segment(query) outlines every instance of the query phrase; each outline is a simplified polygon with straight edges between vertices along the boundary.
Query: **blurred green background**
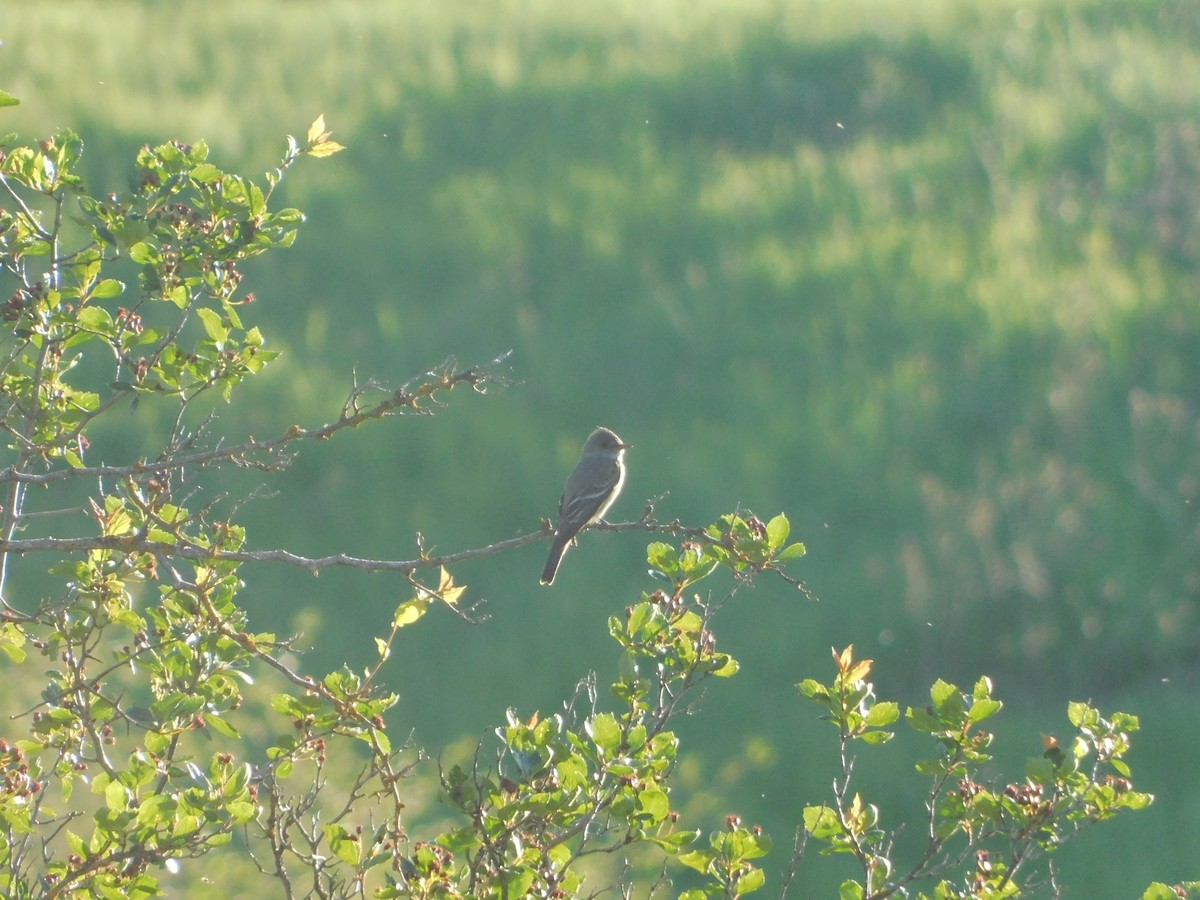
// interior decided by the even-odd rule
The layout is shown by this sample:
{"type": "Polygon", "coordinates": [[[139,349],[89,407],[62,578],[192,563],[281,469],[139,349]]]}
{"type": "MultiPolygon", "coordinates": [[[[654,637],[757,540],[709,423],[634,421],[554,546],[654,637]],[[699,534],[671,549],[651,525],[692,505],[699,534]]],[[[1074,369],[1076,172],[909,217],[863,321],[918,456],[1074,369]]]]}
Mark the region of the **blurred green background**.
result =
{"type": "MultiPolygon", "coordinates": [[[[645,499],[670,490],[660,516],[702,524],[742,503],[765,517],[784,510],[811,554],[794,568],[820,600],[812,603],[770,579],[740,596],[717,623],[719,642],[744,664],[736,680],[713,687],[682,731],[686,753],[675,801],[706,829],[730,811],[767,826],[783,852],[804,805],[827,796],[835,744],[791,684],[830,673],[829,648],[850,643],[875,662],[881,696],[920,705],[931,680],[993,676],[1012,738],[997,749],[1014,778],[1043,733],[1063,732],[1068,699],[1141,714],[1144,731],[1131,763],[1156,805],[1065,847],[1060,863],[1073,896],[1134,896],[1150,881],[1197,877],[1200,854],[1200,677],[1200,4],[1147,0],[1119,2],[672,0],[499,0],[155,2],[7,2],[0,26],[0,85],[23,103],[0,113],[0,127],[32,142],[63,126],[82,134],[92,190],[122,190],[142,142],[207,139],[217,164],[250,174],[265,171],[320,112],[348,151],[290,174],[281,199],[309,215],[295,248],[247,267],[259,326],[283,356],[223,418],[226,431],[260,435],[336,417],[354,373],[396,385],[452,354],[471,365],[511,349],[514,387],[486,398],[456,395],[437,417],[397,419],[312,447],[242,515],[254,547],[411,558],[417,530],[439,552],[467,548],[535,529],[555,509],[562,482],[590,428],[605,423],[634,444],[625,494],[611,518],[635,518],[645,499]]],[[[492,618],[477,627],[438,613],[401,638],[388,671],[401,699],[396,724],[434,752],[499,724],[505,705],[551,713],[588,669],[607,677],[616,658],[604,621],[653,584],[644,577],[644,536],[597,533],[570,555],[554,588],[539,588],[543,543],[457,569],[492,618]]],[[[393,577],[249,569],[246,599],[260,628],[304,631],[314,672],[369,655],[403,588],[393,577]]],[[[860,764],[863,793],[882,805],[885,826],[921,817],[916,741],[902,734],[901,748],[860,764]]],[[[812,861],[800,894],[823,897],[850,869],[812,861]]]]}

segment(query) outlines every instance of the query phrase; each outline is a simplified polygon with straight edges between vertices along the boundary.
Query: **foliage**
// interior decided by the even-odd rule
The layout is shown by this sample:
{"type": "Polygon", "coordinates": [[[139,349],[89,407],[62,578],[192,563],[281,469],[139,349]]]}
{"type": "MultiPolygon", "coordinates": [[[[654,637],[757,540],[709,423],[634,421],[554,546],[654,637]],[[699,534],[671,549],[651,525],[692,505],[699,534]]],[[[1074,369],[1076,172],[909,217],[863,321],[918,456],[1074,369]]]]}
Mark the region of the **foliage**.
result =
{"type": "Polygon", "coordinates": [[[986,784],[981,773],[992,758],[987,752],[994,735],[978,727],[1001,711],[988,678],[980,678],[969,693],[939,679],[931,688],[929,706],[908,709],[904,717],[911,728],[934,739],[938,755],[918,761],[915,770],[931,779],[926,806],[928,843],[915,865],[901,870],[890,858],[897,834],[882,827],[880,810],[851,789],[854,744],[879,745],[894,735],[885,729],[900,717],[897,703],[877,701],[870,681],[871,660],[855,660],[851,646],[834,655],[838,673],[830,685],[809,678],[797,685],[800,693],[818,705],[838,731],[840,772],[835,780],[833,805],[807,806],[804,811],[805,830],[828,853],[851,854],[862,870],[861,880],[844,882],[839,895],[844,898],[907,896],[910,883],[935,879],[933,893],[918,893],[921,898],[1022,897],[1022,885],[1055,881],[1052,865],[1040,874],[1034,867],[1088,825],[1106,820],[1122,810],[1143,809],[1152,802],[1150,795],[1133,790],[1125,757],[1139,724],[1137,717],[1118,712],[1107,720],[1087,703],[1070,703],[1067,716],[1076,733],[1063,747],[1053,738],[1045,738],[1042,756],[1028,760],[1023,779],[1002,785],[986,784]]]}
{"type": "MultiPolygon", "coordinates": [[[[492,763],[481,744],[473,764],[440,771],[441,797],[462,823],[424,840],[410,836],[404,814],[419,750],[392,742],[384,717],[396,700],[381,676],[398,634],[436,604],[470,620],[447,564],[538,540],[541,532],[458,555],[378,560],[253,549],[220,485],[229,468],[278,471],[299,442],[324,439],[395,414],[427,412],[458,384],[483,392],[506,381],[494,366],[460,369],[451,363],[390,392],[371,382],[354,389],[335,421],[320,427],[292,426],[276,438],[229,442],[215,431],[211,398],[222,400],[274,358],[258,328],[243,321],[253,295],[241,292],[243,262],[291,243],[302,217],[296,210],[269,210],[274,189],[297,160],[339,150],[319,118],[260,185],[215,167],[202,144],[165,144],[138,152],[134,188],[122,196],[92,197],[77,172],[83,142],[66,131],[32,149],[4,138],[0,183],[14,209],[0,213],[0,266],[17,285],[6,303],[0,418],[9,443],[0,549],[1,644],[11,673],[42,666],[45,679],[0,745],[5,777],[0,800],[0,884],[7,896],[150,896],[164,891],[163,873],[218,851],[246,856],[285,896],[577,896],[588,892],[586,859],[650,850],[701,875],[686,898],[743,896],[765,886],[770,838],[733,815],[706,839],[680,827],[668,794],[680,743],[669,726],[710,679],[735,675],[739,663],[718,648],[711,622],[741,588],[767,573],[803,589],[780,566],[805,554],[786,518],[734,513],[703,529],[655,522],[652,507],[630,527],[684,538],[648,547],[650,569],[667,587],[644,595],[608,627],[621,652],[609,709],[589,676],[559,714],[506,717],[492,763]],[[333,566],[399,573],[413,592],[397,606],[374,663],[361,672],[344,667],[317,678],[300,673],[294,641],[251,629],[241,598],[245,565],[278,560],[316,572],[333,566]],[[89,436],[102,418],[141,403],[168,410],[158,452],[114,463],[95,457],[89,436]],[[59,593],[35,603],[7,591],[11,571],[42,555],[51,556],[59,593]],[[723,568],[733,584],[719,600],[705,599],[694,587],[723,568]],[[135,290],[108,273],[121,265],[134,272],[135,290]]],[[[849,794],[848,742],[879,743],[899,708],[874,701],[868,666],[845,651],[834,683],[803,682],[802,692],[827,708],[843,741],[833,807],[807,807],[803,824],[812,839],[855,856],[866,874],[856,896],[882,896],[948,868],[937,855],[960,833],[972,847],[1007,835],[1014,849],[1004,861],[975,857],[969,896],[1017,896],[1015,873],[1086,824],[1150,802],[1130,785],[1123,758],[1137,719],[1074,704],[1069,715],[1078,732],[1068,751],[1052,746],[1022,781],[997,792],[973,780],[988,738],[973,727],[999,708],[984,679],[968,699],[939,681],[929,711],[908,713],[910,724],[938,739],[942,755],[918,767],[933,778],[930,857],[894,883],[876,812],[849,794]]],[[[628,891],[641,872],[614,873],[603,889],[628,891]]],[[[944,878],[935,896],[959,896],[944,878]]]]}
{"type": "MultiPolygon", "coordinates": [[[[241,311],[254,297],[239,291],[244,260],[291,242],[302,216],[295,210],[269,211],[270,195],[286,171],[302,156],[324,156],[339,149],[318,118],[302,144],[292,139],[266,190],[209,163],[205,145],[166,144],[138,153],[136,186],[125,196],[98,200],[87,193],[76,170],[83,142],[66,131],[32,149],[5,140],[0,182],[14,208],[0,214],[0,250],[5,274],[19,283],[2,309],[7,324],[0,390],[9,448],[0,550],[6,579],[29,551],[45,551],[63,558],[50,569],[63,586],[60,595],[30,606],[4,595],[2,646],[13,666],[48,664],[47,681],[22,715],[26,733],[5,738],[4,844],[0,848],[0,881],[7,896],[145,896],[158,892],[157,869],[226,846],[237,831],[252,827],[269,849],[270,869],[286,882],[289,865],[308,866],[316,893],[353,878],[321,865],[318,844],[347,859],[337,839],[339,822],[356,802],[392,799],[378,842],[393,841],[400,830],[398,784],[405,771],[381,724],[394,697],[377,689],[371,673],[332,672],[321,680],[302,676],[286,663],[289,641],[247,630],[246,611],[235,602],[247,553],[243,528],[213,513],[219,499],[208,476],[232,465],[276,469],[287,444],[305,437],[323,437],[399,408],[417,410],[433,392],[484,379],[468,372],[441,372],[366,408],[355,394],[337,422],[315,431],[295,427],[277,439],[229,446],[210,436],[211,416],[197,416],[198,401],[211,391],[224,397],[273,358],[257,328],[243,324],[241,311]],[[121,464],[90,463],[88,431],[125,401],[159,403],[173,410],[160,453],[121,464]],[[345,809],[317,828],[329,742],[358,742],[363,747],[358,778],[343,786],[345,809]],[[279,725],[292,725],[262,748],[241,737],[239,718],[267,715],[261,700],[244,710],[245,690],[271,674],[283,689],[269,702],[279,725]],[[104,273],[119,257],[136,267],[137,288],[128,306],[109,309],[126,285],[104,273]],[[50,517],[75,536],[17,537],[50,517]],[[305,763],[317,767],[308,787],[293,795],[292,774],[305,763]],[[93,482],[99,488],[79,507],[78,487],[93,482]],[[80,530],[69,516],[87,511],[91,526],[80,530]]],[[[435,594],[452,603],[455,587],[444,577],[435,594]]]]}

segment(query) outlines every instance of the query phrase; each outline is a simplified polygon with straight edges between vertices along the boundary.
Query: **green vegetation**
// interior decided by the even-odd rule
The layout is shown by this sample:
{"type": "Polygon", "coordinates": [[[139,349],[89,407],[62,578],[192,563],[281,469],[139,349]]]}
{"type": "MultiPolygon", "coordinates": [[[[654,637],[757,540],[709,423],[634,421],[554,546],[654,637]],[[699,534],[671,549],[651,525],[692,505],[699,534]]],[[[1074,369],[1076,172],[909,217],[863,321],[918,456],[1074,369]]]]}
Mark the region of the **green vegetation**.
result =
{"type": "MultiPolygon", "coordinates": [[[[1200,162],[1200,12],[1173,2],[658,3],[238,3],[224,7],[147,3],[27,3],[5,12],[3,88],[23,100],[0,123],[32,142],[66,125],[85,137],[84,178],[97,195],[125,189],[138,145],[204,138],[218,166],[256,172],[275,156],[278,137],[323,111],[349,150],[279,189],[310,217],[293,248],[255,263],[256,318],[278,358],[218,422],[230,435],[271,434],[335,415],[356,377],[395,384],[453,354],[473,362],[510,350],[514,387],[477,406],[455,403],[436,418],[376,428],[303,452],[285,478],[238,513],[256,546],[409,559],[417,530],[442,553],[526,532],[553,511],[561,481],[589,428],[609,424],[630,441],[630,480],[613,518],[636,518],[642,500],[671,490],[656,515],[707,522],[736,505],[785,509],[810,555],[794,567],[820,602],[773,584],[735,598],[721,636],[743,671],[703,699],[703,716],[677,727],[684,753],[672,799],[694,818],[739,813],[780,838],[828,787],[827,748],[807,717],[745,712],[791,708],[790,684],[815,672],[831,646],[855,645],[893,696],[918,706],[935,677],[966,685],[988,673],[1022,733],[1056,732],[1065,703],[1084,699],[1140,714],[1135,765],[1156,807],[1063,848],[1063,880],[1083,896],[1131,896],[1152,880],[1194,878],[1199,804],[1189,766],[1200,733],[1184,710],[1194,689],[1200,591],[1200,452],[1196,440],[1200,391],[1200,162]]],[[[592,534],[549,592],[536,586],[542,544],[456,568],[491,619],[475,628],[450,615],[428,616],[383,670],[400,697],[393,720],[430,748],[474,738],[509,707],[551,714],[585,671],[612,668],[605,619],[647,588],[637,534],[592,534]]],[[[278,568],[246,575],[254,628],[303,634],[314,673],[336,667],[349,651],[367,665],[396,608],[394,583],[278,568]]],[[[93,459],[151,452],[170,422],[146,404],[95,433],[93,459]]],[[[913,808],[912,752],[857,772],[882,808],[913,808]]],[[[16,592],[40,597],[46,582],[26,569],[13,575],[16,592]]],[[[229,474],[231,496],[254,492],[262,473],[229,474]]],[[[996,757],[1009,764],[1031,750],[999,740],[996,757]]]]}

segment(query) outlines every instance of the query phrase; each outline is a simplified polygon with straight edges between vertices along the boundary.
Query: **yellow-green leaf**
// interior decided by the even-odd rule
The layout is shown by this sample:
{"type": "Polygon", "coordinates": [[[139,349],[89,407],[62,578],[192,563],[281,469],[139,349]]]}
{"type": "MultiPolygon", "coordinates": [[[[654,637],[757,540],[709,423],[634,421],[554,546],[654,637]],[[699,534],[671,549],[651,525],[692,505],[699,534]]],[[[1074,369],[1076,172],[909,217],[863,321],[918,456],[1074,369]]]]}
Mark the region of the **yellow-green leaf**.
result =
{"type": "Polygon", "coordinates": [[[116,279],[108,278],[99,282],[92,291],[90,296],[94,299],[108,299],[119,295],[124,291],[125,287],[124,283],[116,279]]]}
{"type": "Polygon", "coordinates": [[[228,330],[224,325],[220,315],[213,310],[205,307],[200,307],[196,311],[204,326],[206,332],[211,339],[218,344],[224,343],[228,336],[228,330]]]}
{"type": "Polygon", "coordinates": [[[392,624],[394,628],[402,628],[415,622],[423,616],[428,608],[428,602],[425,598],[417,597],[399,604],[394,615],[392,624]]]}
{"type": "Polygon", "coordinates": [[[327,133],[323,114],[321,114],[313,122],[310,126],[307,133],[306,138],[309,143],[313,143],[321,139],[323,135],[327,133]]]}
{"type": "Polygon", "coordinates": [[[772,550],[776,550],[784,544],[790,531],[790,523],[786,517],[782,513],[772,518],[766,525],[768,544],[772,550]]]}
{"type": "Polygon", "coordinates": [[[343,145],[333,141],[323,141],[312,146],[309,150],[309,155],[318,158],[330,156],[345,149],[343,145]]]}

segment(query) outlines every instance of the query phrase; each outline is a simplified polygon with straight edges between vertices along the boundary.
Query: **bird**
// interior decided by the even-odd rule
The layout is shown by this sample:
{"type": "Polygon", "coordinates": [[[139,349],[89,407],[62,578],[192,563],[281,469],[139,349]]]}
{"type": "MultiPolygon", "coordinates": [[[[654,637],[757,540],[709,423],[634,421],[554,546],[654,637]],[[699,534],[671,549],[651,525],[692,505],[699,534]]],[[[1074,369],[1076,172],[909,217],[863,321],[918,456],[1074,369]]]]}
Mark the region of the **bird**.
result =
{"type": "Polygon", "coordinates": [[[586,440],[579,461],[567,479],[561,499],[549,555],[539,583],[546,585],[553,584],[560,562],[568,547],[582,529],[600,520],[618,496],[625,479],[624,451],[630,447],[613,431],[604,427],[597,427],[586,440]]]}

